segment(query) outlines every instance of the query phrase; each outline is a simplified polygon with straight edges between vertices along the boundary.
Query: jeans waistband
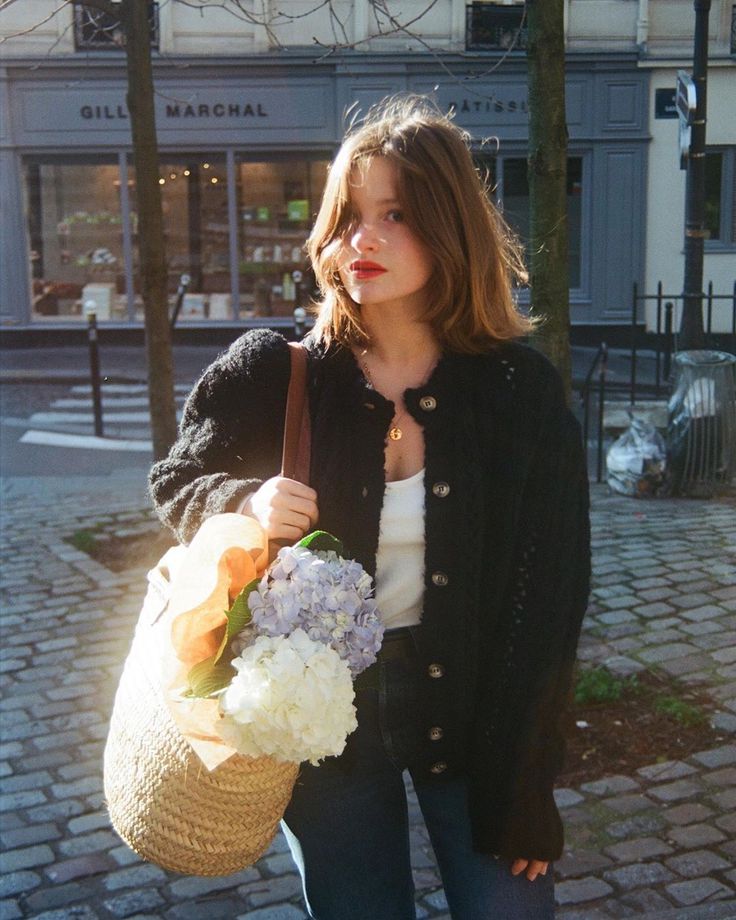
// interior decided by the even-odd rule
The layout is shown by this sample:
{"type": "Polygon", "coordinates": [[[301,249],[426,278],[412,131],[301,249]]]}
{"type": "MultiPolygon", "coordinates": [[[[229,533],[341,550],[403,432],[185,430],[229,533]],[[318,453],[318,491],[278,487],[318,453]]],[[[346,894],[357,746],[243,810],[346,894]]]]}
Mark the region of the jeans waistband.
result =
{"type": "Polygon", "coordinates": [[[371,688],[377,690],[379,685],[379,675],[380,665],[384,662],[409,659],[414,653],[415,649],[414,641],[412,637],[410,627],[402,627],[385,631],[381,647],[378,653],[376,662],[361,673],[355,678],[354,685],[356,690],[371,688]]]}
{"type": "Polygon", "coordinates": [[[409,626],[397,628],[385,631],[381,647],[378,653],[378,661],[393,660],[399,658],[407,658],[414,650],[414,645],[409,626]]]}

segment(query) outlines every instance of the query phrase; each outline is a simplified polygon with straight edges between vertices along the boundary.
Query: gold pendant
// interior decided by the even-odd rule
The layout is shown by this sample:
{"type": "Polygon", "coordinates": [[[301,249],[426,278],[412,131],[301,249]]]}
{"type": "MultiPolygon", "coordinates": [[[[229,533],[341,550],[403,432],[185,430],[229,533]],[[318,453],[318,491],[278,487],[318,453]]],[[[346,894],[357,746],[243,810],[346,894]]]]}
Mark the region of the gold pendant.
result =
{"type": "Polygon", "coordinates": [[[402,437],[402,430],[397,426],[395,426],[390,429],[389,434],[389,438],[394,441],[399,441],[402,437]]]}

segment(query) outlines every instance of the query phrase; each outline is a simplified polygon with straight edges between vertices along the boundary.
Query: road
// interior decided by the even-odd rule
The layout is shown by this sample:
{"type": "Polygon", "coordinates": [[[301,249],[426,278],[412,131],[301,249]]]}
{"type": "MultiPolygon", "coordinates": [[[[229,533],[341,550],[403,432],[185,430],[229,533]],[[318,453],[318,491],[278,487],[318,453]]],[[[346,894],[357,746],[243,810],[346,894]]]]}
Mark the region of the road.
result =
{"type": "MultiPolygon", "coordinates": [[[[119,481],[121,488],[144,489],[146,475],[152,461],[146,388],[139,384],[110,384],[102,387],[104,438],[95,437],[91,391],[88,385],[74,384],[4,383],[0,392],[0,464],[4,497],[22,494],[43,494],[49,499],[59,494],[78,490],[83,481],[88,484],[85,488],[109,488],[111,481],[119,481]]],[[[177,404],[179,413],[189,385],[177,384],[177,404]]]]}

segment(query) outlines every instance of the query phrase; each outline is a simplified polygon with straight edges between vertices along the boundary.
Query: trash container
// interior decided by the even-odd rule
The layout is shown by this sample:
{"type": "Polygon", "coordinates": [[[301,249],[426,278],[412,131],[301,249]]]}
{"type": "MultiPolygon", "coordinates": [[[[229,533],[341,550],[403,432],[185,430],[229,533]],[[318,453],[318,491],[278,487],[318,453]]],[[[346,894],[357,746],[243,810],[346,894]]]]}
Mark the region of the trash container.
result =
{"type": "Polygon", "coordinates": [[[668,405],[667,449],[673,493],[698,497],[710,497],[730,483],[736,470],[736,356],[720,351],[695,350],[677,353],[674,358],[674,389],[668,405]]]}

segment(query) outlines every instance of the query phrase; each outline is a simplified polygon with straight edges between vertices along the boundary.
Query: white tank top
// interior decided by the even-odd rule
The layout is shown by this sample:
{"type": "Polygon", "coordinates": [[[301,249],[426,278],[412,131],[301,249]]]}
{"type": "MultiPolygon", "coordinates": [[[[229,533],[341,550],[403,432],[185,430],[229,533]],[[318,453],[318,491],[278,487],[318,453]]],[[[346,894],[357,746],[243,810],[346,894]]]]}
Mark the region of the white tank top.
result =
{"type": "Polygon", "coordinates": [[[385,628],[390,629],[418,624],[421,619],[424,588],[425,523],[424,518],[424,469],[410,478],[386,483],[384,498],[380,521],[376,571],[376,588],[375,595],[385,628]]]}

